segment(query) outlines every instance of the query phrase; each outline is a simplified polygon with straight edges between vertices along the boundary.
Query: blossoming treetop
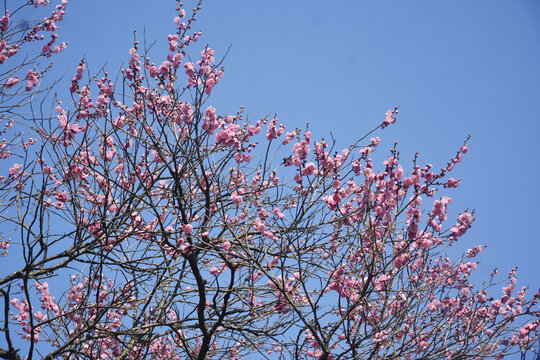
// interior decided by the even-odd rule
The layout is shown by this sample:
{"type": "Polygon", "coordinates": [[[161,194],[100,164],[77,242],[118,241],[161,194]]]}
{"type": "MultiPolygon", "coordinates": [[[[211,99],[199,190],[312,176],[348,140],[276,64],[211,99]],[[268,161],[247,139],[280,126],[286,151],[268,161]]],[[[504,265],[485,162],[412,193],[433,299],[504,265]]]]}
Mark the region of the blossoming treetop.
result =
{"type": "MultiPolygon", "coordinates": [[[[0,154],[9,171],[1,180],[2,202],[2,249],[11,266],[0,277],[4,311],[0,357],[7,359],[35,358],[92,359],[236,359],[243,358],[338,359],[489,358],[529,348],[538,336],[538,295],[516,287],[515,269],[502,281],[493,277],[478,288],[468,280],[482,246],[472,247],[461,259],[450,260],[444,250],[464,236],[474,221],[474,213],[464,210],[454,222],[446,217],[451,200],[445,193],[460,183],[449,175],[469,149],[465,141],[442,169],[415,160],[411,168],[402,166],[397,148],[393,148],[379,170],[370,157],[381,139],[374,134],[395,123],[398,109],[389,110],[375,129],[345,149],[335,149],[335,144],[315,139],[307,129],[288,130],[273,116],[249,123],[241,112],[223,116],[207,102],[225,73],[208,45],[195,57],[189,50],[202,34],[192,29],[201,2],[188,14],[179,3],[174,20],[177,32],[168,36],[169,52],[166,59],[155,60],[135,41],[117,85],[105,71],[86,78],[84,58],[75,68],[69,89],[71,101],[56,100],[53,118],[35,114],[31,119],[8,120],[0,154]]],[[[39,80],[37,68],[27,70],[27,84],[20,84],[22,66],[13,65],[1,91],[12,91],[7,106],[22,98],[32,102],[39,80]]],[[[63,16],[65,2],[46,20],[26,31],[45,31],[63,16]]],[[[5,46],[22,46],[10,31],[10,22],[1,18],[0,25],[5,46]]],[[[52,43],[43,47],[41,57],[57,52],[52,43]]]]}

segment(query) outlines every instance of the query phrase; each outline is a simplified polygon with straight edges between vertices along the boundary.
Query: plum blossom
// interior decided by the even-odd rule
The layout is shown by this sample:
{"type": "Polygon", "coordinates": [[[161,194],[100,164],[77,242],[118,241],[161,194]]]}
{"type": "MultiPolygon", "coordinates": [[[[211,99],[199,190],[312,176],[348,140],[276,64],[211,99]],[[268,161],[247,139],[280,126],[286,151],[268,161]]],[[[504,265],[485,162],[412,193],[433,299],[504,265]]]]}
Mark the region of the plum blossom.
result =
{"type": "Polygon", "coordinates": [[[19,78],[20,77],[16,76],[12,78],[10,77],[7,81],[5,85],[6,88],[11,88],[18,84],[19,82],[19,78]]]}

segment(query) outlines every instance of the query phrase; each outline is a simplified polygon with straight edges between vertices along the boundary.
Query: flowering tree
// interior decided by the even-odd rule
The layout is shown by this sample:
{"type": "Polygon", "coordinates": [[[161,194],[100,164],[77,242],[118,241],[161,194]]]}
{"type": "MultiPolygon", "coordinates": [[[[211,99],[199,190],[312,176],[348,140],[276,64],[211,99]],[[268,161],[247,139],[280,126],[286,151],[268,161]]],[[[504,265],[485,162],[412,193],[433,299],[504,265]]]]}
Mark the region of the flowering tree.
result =
{"type": "MultiPolygon", "coordinates": [[[[5,1],[3,14],[0,18],[0,66],[2,70],[0,74],[0,99],[1,122],[0,135],[10,132],[16,121],[21,120],[18,126],[21,130],[28,126],[27,122],[29,116],[25,107],[29,107],[38,92],[38,85],[41,79],[50,67],[50,65],[40,69],[37,62],[41,58],[49,58],[56,53],[60,52],[66,47],[67,43],[56,44],[58,36],[56,32],[58,28],[57,23],[62,20],[65,12],[66,2],[56,6],[50,15],[41,20],[32,23],[21,19],[37,8],[46,5],[50,2],[45,0],[34,0],[18,6],[10,12],[5,1]],[[39,46],[31,46],[37,43],[39,46]]],[[[12,148],[21,145],[15,139],[19,140],[19,136],[11,136],[9,142],[4,138],[0,147],[0,158],[8,158],[12,152],[12,148]]],[[[34,143],[35,138],[23,143],[25,148],[34,143]]]]}
{"type": "MultiPolygon", "coordinates": [[[[224,74],[210,47],[206,46],[193,61],[188,51],[202,34],[191,29],[201,3],[188,15],[180,3],[174,21],[178,31],[168,36],[169,55],[155,64],[136,40],[118,85],[104,71],[86,79],[84,58],[77,66],[70,87],[71,102],[55,101],[56,117],[33,116],[19,125],[31,133],[4,139],[1,156],[9,171],[0,181],[2,229],[0,247],[10,266],[0,277],[0,290],[3,300],[0,358],[87,359],[229,359],[250,358],[289,359],[471,359],[494,357],[529,348],[537,338],[539,320],[538,293],[527,296],[527,288],[516,289],[515,269],[502,281],[493,276],[478,289],[468,279],[477,265],[474,259],[483,246],[472,247],[460,260],[449,260],[444,251],[466,233],[474,221],[473,213],[464,210],[454,222],[446,218],[451,199],[438,192],[459,186],[459,181],[448,175],[469,149],[465,142],[442,170],[414,161],[412,168],[403,168],[395,147],[378,171],[370,158],[380,137],[367,138],[395,122],[398,109],[390,110],[375,129],[344,150],[335,150],[335,144],[313,140],[308,129],[287,131],[274,116],[249,123],[241,111],[233,115],[220,115],[206,102],[224,74]]],[[[35,101],[22,91],[31,92],[38,83],[30,69],[25,90],[15,75],[30,63],[20,61],[3,80],[3,91],[20,86],[13,97],[35,101]]],[[[4,49],[25,44],[10,27],[6,15],[1,21],[4,49]]],[[[21,33],[48,31],[62,16],[66,3],[58,6],[52,16],[21,33]]],[[[39,55],[48,55],[56,51],[49,42],[39,55]]],[[[10,97],[2,105],[15,106],[10,97]]]]}

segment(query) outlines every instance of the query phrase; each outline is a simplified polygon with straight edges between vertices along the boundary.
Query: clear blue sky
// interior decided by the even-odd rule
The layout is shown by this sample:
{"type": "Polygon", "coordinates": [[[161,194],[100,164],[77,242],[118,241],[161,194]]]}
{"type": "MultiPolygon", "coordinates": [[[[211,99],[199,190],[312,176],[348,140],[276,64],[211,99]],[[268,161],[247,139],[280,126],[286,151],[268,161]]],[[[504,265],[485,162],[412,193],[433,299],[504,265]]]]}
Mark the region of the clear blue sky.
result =
{"type": "MultiPolygon", "coordinates": [[[[452,210],[476,209],[476,222],[461,242],[461,251],[480,243],[489,247],[482,255],[480,273],[487,274],[497,265],[503,275],[517,265],[520,284],[528,284],[537,289],[540,285],[540,240],[538,235],[540,132],[538,109],[540,102],[540,2],[535,0],[504,1],[494,0],[457,1],[369,1],[347,0],[336,2],[313,0],[289,1],[207,0],[194,27],[203,31],[202,44],[209,43],[219,57],[232,45],[225,62],[225,76],[216,89],[213,104],[220,113],[234,113],[242,105],[254,120],[274,111],[289,129],[310,122],[314,138],[334,136],[342,148],[381,122],[387,109],[400,106],[399,123],[379,134],[384,139],[378,151],[381,158],[397,139],[404,163],[409,164],[417,150],[423,163],[429,162],[440,168],[453,155],[467,135],[471,133],[470,151],[453,175],[464,179],[460,187],[448,193],[453,199],[452,210]]],[[[92,71],[107,62],[109,73],[115,74],[123,61],[127,61],[135,27],[142,41],[145,26],[147,41],[159,40],[152,54],[155,63],[161,63],[166,53],[166,37],[173,32],[174,1],[111,0],[70,1],[65,21],[61,25],[61,39],[71,42],[69,48],[55,60],[59,69],[68,71],[66,85],[80,57],[85,53],[92,71]]],[[[186,8],[193,8],[194,1],[186,1],[186,8]]]]}

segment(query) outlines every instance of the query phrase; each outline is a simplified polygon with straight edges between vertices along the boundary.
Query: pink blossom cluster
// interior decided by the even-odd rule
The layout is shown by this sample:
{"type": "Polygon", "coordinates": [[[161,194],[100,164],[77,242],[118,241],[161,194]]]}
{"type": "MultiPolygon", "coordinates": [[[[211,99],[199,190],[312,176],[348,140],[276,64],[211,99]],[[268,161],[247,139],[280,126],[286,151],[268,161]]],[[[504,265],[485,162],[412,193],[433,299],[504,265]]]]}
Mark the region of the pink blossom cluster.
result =
{"type": "Polygon", "coordinates": [[[7,11],[6,14],[0,18],[0,31],[5,31],[8,29],[9,23],[9,14],[7,11]]]}
{"type": "Polygon", "coordinates": [[[5,40],[0,40],[0,64],[3,64],[8,58],[12,57],[17,54],[19,49],[20,49],[20,45],[18,44],[9,45],[5,40]]]}
{"type": "Polygon", "coordinates": [[[85,69],[85,62],[82,58],[76,70],[76,74],[73,76],[72,81],[70,88],[71,93],[76,93],[79,89],[79,82],[83,77],[83,73],[85,69]]]}
{"type": "Polygon", "coordinates": [[[386,116],[384,121],[381,127],[384,128],[389,126],[390,125],[395,123],[396,121],[396,116],[395,116],[398,112],[397,108],[393,110],[389,110],[386,112],[386,116]]]}
{"type": "MultiPolygon", "coordinates": [[[[26,300],[20,300],[16,298],[12,298],[9,303],[20,312],[16,315],[12,315],[12,319],[18,322],[22,328],[22,332],[18,334],[25,340],[31,340],[35,342],[39,342],[39,333],[43,330],[38,326],[32,326],[30,322],[31,316],[31,310],[26,300]]],[[[40,311],[36,313],[36,318],[41,318],[44,320],[43,315],[40,311]]]]}
{"type": "Polygon", "coordinates": [[[0,257],[4,257],[7,256],[9,248],[10,248],[10,240],[6,241],[2,240],[0,240],[0,257]]]}

